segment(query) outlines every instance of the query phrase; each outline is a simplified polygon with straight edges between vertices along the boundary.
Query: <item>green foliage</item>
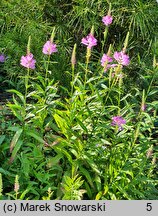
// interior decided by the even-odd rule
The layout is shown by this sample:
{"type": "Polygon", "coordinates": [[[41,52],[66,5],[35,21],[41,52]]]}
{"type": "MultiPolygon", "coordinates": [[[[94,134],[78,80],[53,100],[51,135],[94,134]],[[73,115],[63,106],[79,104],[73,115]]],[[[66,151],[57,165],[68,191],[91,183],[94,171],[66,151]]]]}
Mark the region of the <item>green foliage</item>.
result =
{"type": "Polygon", "coordinates": [[[82,200],[80,199],[84,196],[82,195],[87,191],[80,189],[81,190],[77,190],[82,186],[83,182],[81,179],[81,177],[76,176],[72,178],[71,178],[68,176],[64,176],[63,191],[64,195],[62,199],[65,200],[82,200]]]}

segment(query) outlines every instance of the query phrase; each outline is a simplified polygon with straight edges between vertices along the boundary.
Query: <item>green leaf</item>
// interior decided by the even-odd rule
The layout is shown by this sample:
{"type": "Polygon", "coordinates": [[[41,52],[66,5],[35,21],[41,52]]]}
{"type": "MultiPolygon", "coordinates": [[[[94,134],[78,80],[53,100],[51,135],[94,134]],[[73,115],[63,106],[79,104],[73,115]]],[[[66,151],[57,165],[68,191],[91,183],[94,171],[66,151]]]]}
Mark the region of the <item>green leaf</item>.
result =
{"type": "Polygon", "coordinates": [[[30,167],[30,163],[31,163],[24,154],[23,156],[22,154],[22,162],[21,160],[22,168],[23,172],[26,177],[30,176],[29,175],[30,167]]]}
{"type": "Polygon", "coordinates": [[[106,195],[109,190],[109,189],[108,185],[104,185],[104,191],[103,195],[106,195]]]}
{"type": "MultiPolygon", "coordinates": [[[[30,190],[30,188],[29,188],[25,190],[24,190],[20,196],[19,199],[22,200],[23,200],[25,196],[30,190]]],[[[26,201],[26,198],[25,199],[26,201]]]]}
{"type": "Polygon", "coordinates": [[[25,104],[25,99],[22,93],[14,89],[10,89],[12,90],[7,90],[7,92],[14,93],[19,97],[23,104],[25,104]]]}
{"type": "Polygon", "coordinates": [[[12,174],[6,170],[5,170],[2,168],[0,168],[0,173],[1,173],[8,176],[14,176],[14,174],[12,174]]]}
{"type": "Polygon", "coordinates": [[[46,126],[47,127],[51,127],[55,132],[59,133],[59,129],[56,124],[51,121],[50,120],[46,126]]]}
{"type": "Polygon", "coordinates": [[[86,182],[84,182],[85,186],[89,199],[93,199],[92,191],[88,183],[86,182]]]}
{"type": "Polygon", "coordinates": [[[47,143],[39,136],[41,135],[37,134],[37,132],[26,131],[26,133],[29,137],[30,136],[34,138],[41,143],[43,144],[47,143]]]}
{"type": "Polygon", "coordinates": [[[59,154],[54,157],[49,158],[47,162],[47,166],[50,167],[52,167],[59,163],[60,159],[64,157],[63,156],[62,154],[59,154]]]}
{"type": "Polygon", "coordinates": [[[149,91],[148,97],[158,93],[158,90],[156,89],[154,91],[153,89],[150,93],[149,91]]]}
{"type": "Polygon", "coordinates": [[[22,140],[18,140],[18,141],[15,146],[12,152],[11,159],[10,157],[10,162],[14,162],[12,161],[14,160],[16,156],[18,151],[19,151],[20,148],[23,143],[23,141],[22,140]]]}
{"type": "Polygon", "coordinates": [[[24,111],[22,107],[20,106],[22,105],[12,104],[10,103],[6,105],[11,109],[11,110],[14,115],[15,116],[22,122],[23,121],[23,117],[21,113],[23,113],[21,111],[23,110],[24,111]]]}
{"type": "Polygon", "coordinates": [[[110,192],[109,191],[110,199],[113,200],[117,200],[117,198],[114,193],[110,192]]]}
{"type": "Polygon", "coordinates": [[[100,198],[101,198],[103,194],[102,195],[102,191],[101,191],[96,195],[95,200],[100,200],[100,198]]]}
{"type": "Polygon", "coordinates": [[[108,89],[108,88],[105,84],[101,84],[101,87],[104,89],[108,89]]]}
{"type": "Polygon", "coordinates": [[[121,192],[124,197],[125,198],[129,200],[133,199],[134,198],[130,197],[130,195],[128,195],[126,191],[119,185],[117,183],[117,186],[114,182],[114,184],[119,191],[121,192]]]}
{"type": "Polygon", "coordinates": [[[99,191],[101,191],[101,185],[102,187],[101,182],[101,178],[97,175],[96,175],[94,180],[96,184],[98,192],[99,191]]]}
{"type": "Polygon", "coordinates": [[[84,124],[76,117],[76,119],[78,123],[85,132],[88,133],[88,130],[84,124]]]}
{"type": "Polygon", "coordinates": [[[75,157],[78,158],[79,156],[78,152],[74,149],[70,149],[70,150],[75,157]]]}
{"type": "Polygon", "coordinates": [[[95,162],[94,164],[94,161],[86,156],[87,155],[83,155],[83,157],[89,165],[96,173],[100,175],[100,172],[96,164],[95,162]]]}
{"type": "Polygon", "coordinates": [[[5,135],[2,135],[0,138],[0,146],[2,144],[5,138],[5,135]]]}
{"type": "Polygon", "coordinates": [[[91,82],[96,80],[100,78],[98,77],[93,76],[94,77],[90,77],[92,78],[88,79],[86,83],[91,83],[91,82]]]}
{"type": "Polygon", "coordinates": [[[62,117],[57,114],[54,114],[53,116],[58,126],[66,137],[67,134],[68,132],[67,128],[68,130],[68,122],[66,120],[64,114],[62,117]]]}
{"type": "Polygon", "coordinates": [[[10,128],[9,126],[7,130],[15,132],[20,129],[19,128],[18,126],[11,126],[10,128]]]}
{"type": "Polygon", "coordinates": [[[55,149],[64,154],[67,158],[72,165],[73,163],[73,161],[71,155],[63,148],[56,147],[55,149]]]}
{"type": "Polygon", "coordinates": [[[79,169],[81,172],[85,177],[88,181],[92,188],[94,189],[94,186],[93,181],[89,173],[86,169],[81,166],[79,166],[79,169]]]}
{"type": "Polygon", "coordinates": [[[18,131],[17,130],[11,142],[10,147],[10,154],[18,141],[23,131],[23,129],[19,128],[18,131]]]}

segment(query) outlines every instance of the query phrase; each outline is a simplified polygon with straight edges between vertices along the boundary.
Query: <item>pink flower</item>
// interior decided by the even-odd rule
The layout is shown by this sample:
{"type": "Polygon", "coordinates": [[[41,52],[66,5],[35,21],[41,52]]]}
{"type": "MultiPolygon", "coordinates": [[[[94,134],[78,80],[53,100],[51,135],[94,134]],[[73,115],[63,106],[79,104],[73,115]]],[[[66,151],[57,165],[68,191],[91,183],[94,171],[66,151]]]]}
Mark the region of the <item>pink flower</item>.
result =
{"type": "Polygon", "coordinates": [[[113,118],[112,116],[112,121],[111,125],[114,126],[118,126],[119,127],[119,131],[123,129],[122,126],[122,125],[126,124],[126,121],[123,117],[119,116],[114,116],[113,118]]]}
{"type": "Polygon", "coordinates": [[[107,64],[104,70],[105,73],[109,68],[114,68],[118,66],[118,64],[107,64]]]}
{"type": "Polygon", "coordinates": [[[1,63],[5,62],[6,59],[4,54],[0,54],[0,62],[3,62],[1,63]]]}
{"type": "Polygon", "coordinates": [[[48,41],[44,44],[42,52],[47,55],[52,55],[50,54],[54,53],[58,51],[56,47],[56,44],[55,44],[50,41],[48,41]]]}
{"type": "Polygon", "coordinates": [[[112,16],[108,15],[107,15],[102,18],[102,22],[107,26],[111,24],[113,19],[112,16]]]}
{"type": "Polygon", "coordinates": [[[101,64],[104,68],[106,62],[107,63],[114,61],[113,60],[110,56],[109,56],[105,54],[104,53],[101,60],[101,64]]]}
{"type": "Polygon", "coordinates": [[[26,56],[22,56],[21,59],[20,64],[23,66],[27,68],[34,69],[35,69],[35,65],[36,61],[33,57],[33,54],[31,53],[27,54],[26,56]]]}
{"type": "Polygon", "coordinates": [[[108,63],[112,62],[113,62],[113,61],[112,57],[108,56],[107,54],[103,54],[101,61],[101,65],[104,67],[105,67],[104,73],[105,72],[110,68],[114,68],[118,66],[118,64],[109,64],[108,63]],[[108,65],[105,64],[107,63],[107,64],[108,65]],[[106,65],[106,67],[104,66],[106,65]]]}
{"type": "Polygon", "coordinates": [[[87,46],[87,47],[91,49],[92,47],[97,45],[97,39],[91,34],[89,34],[89,35],[83,38],[82,39],[81,43],[87,46]]]}
{"type": "Polygon", "coordinates": [[[111,64],[110,67],[113,68],[118,67],[118,64],[111,64]]]}
{"type": "Polygon", "coordinates": [[[114,56],[115,61],[116,59],[118,63],[122,65],[126,66],[130,63],[129,56],[125,54],[121,51],[122,52],[115,52],[113,58],[114,56]]]}
{"type": "Polygon", "coordinates": [[[20,186],[18,182],[15,182],[14,187],[14,191],[17,192],[19,191],[20,186]]]}

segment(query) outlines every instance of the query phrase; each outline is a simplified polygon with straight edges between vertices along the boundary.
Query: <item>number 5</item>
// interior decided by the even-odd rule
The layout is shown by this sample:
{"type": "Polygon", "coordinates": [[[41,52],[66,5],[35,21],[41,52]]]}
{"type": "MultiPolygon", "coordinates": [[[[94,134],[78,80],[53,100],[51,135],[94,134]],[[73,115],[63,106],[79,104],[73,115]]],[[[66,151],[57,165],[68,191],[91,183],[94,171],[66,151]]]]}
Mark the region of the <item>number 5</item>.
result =
{"type": "Polygon", "coordinates": [[[151,211],[152,209],[152,203],[147,203],[146,211],[147,209],[147,211],[151,211]]]}

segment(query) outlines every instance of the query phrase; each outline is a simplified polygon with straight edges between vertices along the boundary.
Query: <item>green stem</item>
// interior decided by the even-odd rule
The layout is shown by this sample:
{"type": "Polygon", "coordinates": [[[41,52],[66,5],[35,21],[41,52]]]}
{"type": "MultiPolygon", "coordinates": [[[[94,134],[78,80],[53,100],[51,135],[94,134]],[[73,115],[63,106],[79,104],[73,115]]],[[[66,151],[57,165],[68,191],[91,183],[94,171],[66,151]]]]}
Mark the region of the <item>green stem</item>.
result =
{"type": "Polygon", "coordinates": [[[140,122],[138,122],[134,135],[133,141],[131,145],[131,147],[132,149],[135,144],[139,134],[140,124],[140,122]]]}
{"type": "Polygon", "coordinates": [[[16,201],[18,198],[18,192],[16,192],[16,201]]]}
{"type": "Polygon", "coordinates": [[[88,70],[89,61],[91,54],[91,49],[87,47],[86,61],[86,66],[85,75],[84,84],[84,88],[85,88],[87,80],[88,70]]]}
{"type": "Polygon", "coordinates": [[[48,60],[46,65],[46,69],[45,80],[45,88],[47,85],[47,81],[48,75],[48,71],[50,60],[50,55],[48,55],[48,60]]]}
{"type": "Polygon", "coordinates": [[[73,63],[72,66],[72,77],[71,90],[71,97],[73,94],[74,83],[75,75],[75,71],[74,73],[75,67],[73,63]]]}
{"type": "Polygon", "coordinates": [[[27,98],[28,88],[29,74],[29,67],[27,70],[27,75],[25,77],[25,98],[24,96],[25,101],[24,99],[25,104],[24,105],[26,110],[26,106],[27,100],[26,102],[27,98]]]}
{"type": "Polygon", "coordinates": [[[104,40],[102,42],[102,48],[101,51],[102,49],[101,53],[103,54],[103,52],[106,40],[108,31],[108,26],[105,27],[104,36],[104,40]]]}
{"type": "Polygon", "coordinates": [[[111,92],[114,85],[115,86],[117,84],[118,78],[117,76],[119,71],[121,70],[121,65],[118,65],[118,67],[115,72],[115,78],[114,76],[113,80],[111,84],[112,75],[112,71],[110,71],[109,78],[109,90],[106,97],[105,101],[105,105],[111,92]]]}
{"type": "Polygon", "coordinates": [[[119,77],[119,90],[118,103],[118,115],[120,115],[120,105],[121,95],[121,91],[122,81],[122,77],[119,77]]]}
{"type": "Polygon", "coordinates": [[[146,102],[146,100],[148,95],[151,88],[151,87],[156,75],[156,71],[155,71],[149,86],[147,92],[145,99],[146,102]]]}

